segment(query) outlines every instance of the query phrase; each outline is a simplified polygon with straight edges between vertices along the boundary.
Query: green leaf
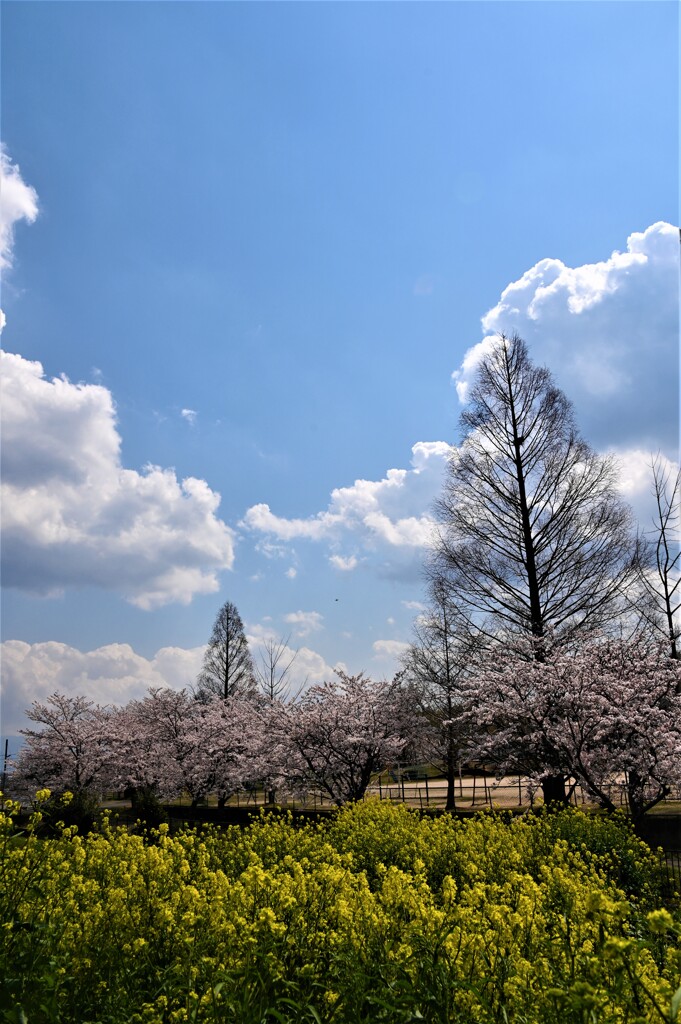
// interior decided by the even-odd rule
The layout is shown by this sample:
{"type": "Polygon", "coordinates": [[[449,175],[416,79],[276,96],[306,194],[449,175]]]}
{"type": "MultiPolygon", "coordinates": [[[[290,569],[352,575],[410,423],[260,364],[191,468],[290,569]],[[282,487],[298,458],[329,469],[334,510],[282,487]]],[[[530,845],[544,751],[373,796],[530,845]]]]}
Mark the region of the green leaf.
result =
{"type": "Polygon", "coordinates": [[[679,1019],[679,1011],[681,1007],[681,985],[672,997],[670,1009],[670,1017],[672,1023],[679,1019]]]}

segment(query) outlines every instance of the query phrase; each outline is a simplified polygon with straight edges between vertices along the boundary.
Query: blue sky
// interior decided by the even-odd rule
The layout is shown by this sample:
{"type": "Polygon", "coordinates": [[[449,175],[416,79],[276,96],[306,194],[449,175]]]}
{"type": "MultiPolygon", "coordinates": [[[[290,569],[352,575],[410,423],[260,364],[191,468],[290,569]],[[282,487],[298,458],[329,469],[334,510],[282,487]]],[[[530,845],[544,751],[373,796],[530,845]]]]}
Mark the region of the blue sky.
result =
{"type": "Polygon", "coordinates": [[[392,671],[423,592],[419,575],[431,514],[480,342],[496,330],[518,329],[574,401],[583,433],[599,449],[620,452],[624,492],[645,515],[644,453],[659,449],[675,459],[678,433],[678,237],[668,225],[678,225],[678,6],[670,2],[480,3],[4,3],[2,13],[2,167],[14,190],[5,210],[3,308],[4,390],[3,729],[14,730],[22,707],[56,688],[86,692],[104,702],[138,695],[147,683],[191,684],[216,612],[226,598],[237,603],[252,638],[290,634],[302,675],[315,680],[339,663],[377,675],[392,671]]]}

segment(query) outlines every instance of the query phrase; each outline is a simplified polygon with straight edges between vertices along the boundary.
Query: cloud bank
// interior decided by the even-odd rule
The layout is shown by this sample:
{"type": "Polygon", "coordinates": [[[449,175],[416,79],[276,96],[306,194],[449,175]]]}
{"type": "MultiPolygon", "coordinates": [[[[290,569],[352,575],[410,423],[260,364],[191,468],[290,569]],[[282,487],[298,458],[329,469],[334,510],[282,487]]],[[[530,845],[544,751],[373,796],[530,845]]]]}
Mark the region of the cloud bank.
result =
{"type": "MultiPolygon", "coordinates": [[[[620,488],[644,524],[650,515],[650,454],[662,450],[677,458],[679,421],[679,229],[661,221],[629,236],[625,252],[614,251],[607,260],[572,268],[556,258],[543,259],[504,289],[498,303],[482,318],[483,339],[468,349],[459,368],[453,374],[459,399],[464,404],[479,362],[489,350],[497,334],[517,332],[527,341],[533,362],[549,365],[560,387],[575,404],[578,422],[585,437],[597,450],[616,453],[621,467],[620,488]]],[[[429,510],[440,493],[450,447],[445,441],[416,442],[409,469],[390,469],[380,481],[361,480],[333,491],[326,509],[306,518],[284,518],[263,502],[249,508],[240,526],[260,535],[259,545],[284,553],[285,545],[301,539],[326,545],[329,564],[343,574],[368,565],[382,575],[415,579],[422,554],[432,540],[433,521],[429,510]]]]}
{"type": "Polygon", "coordinates": [[[477,367],[497,333],[518,333],[527,342],[533,362],[549,366],[561,388],[575,404],[578,422],[587,440],[601,451],[610,447],[677,451],[679,422],[679,229],[663,221],[628,236],[626,252],[614,251],[608,259],[574,268],[557,259],[543,259],[504,289],[498,303],[481,319],[485,338],[469,350],[453,376],[460,401],[464,402],[477,367]]]}
{"type": "Polygon", "coordinates": [[[174,470],[149,465],[140,472],[121,466],[119,436],[111,393],[101,385],[71,383],[66,377],[46,379],[41,364],[10,353],[1,353],[3,450],[2,477],[4,524],[2,563],[4,585],[40,595],[56,594],[67,588],[91,586],[117,591],[137,607],[148,609],[172,602],[189,603],[195,595],[218,590],[218,572],[233,567],[234,533],[216,515],[221,497],[202,480],[191,477],[178,481],[174,470]]]}
{"type": "Polygon", "coordinates": [[[141,698],[150,686],[169,687],[176,689],[188,688],[194,684],[202,663],[204,646],[191,649],[163,647],[150,659],[140,656],[127,644],[110,644],[86,653],[63,643],[53,642],[30,644],[15,639],[1,643],[3,685],[2,726],[4,735],[11,735],[29,725],[23,714],[34,700],[43,701],[55,691],[71,695],[83,695],[99,704],[125,704],[128,700],[141,698]]]}
{"type": "MultiPolygon", "coordinates": [[[[63,643],[51,642],[30,644],[14,639],[0,644],[2,663],[2,735],[16,735],[19,729],[30,726],[24,714],[34,700],[43,701],[55,691],[71,695],[83,695],[100,704],[121,705],[144,696],[149,687],[192,688],[202,667],[205,645],[194,648],[163,647],[150,658],[138,655],[129,644],[114,643],[86,652],[63,643]]],[[[333,678],[333,669],[319,653],[307,647],[298,649],[286,647],[282,659],[285,664],[295,655],[288,677],[292,693],[309,685],[333,678]]],[[[249,628],[247,637],[254,659],[258,659],[268,638],[275,635],[272,630],[257,625],[249,628]]]]}
{"type": "Polygon", "coordinates": [[[417,442],[412,449],[411,469],[390,468],[382,480],[356,480],[353,485],[334,489],[326,510],[308,518],[286,518],[277,515],[264,503],[249,507],[240,526],[250,531],[281,543],[303,540],[326,543],[333,552],[329,557],[330,564],[340,572],[351,572],[361,563],[358,554],[365,552],[399,563],[400,552],[409,558],[427,548],[430,542],[434,524],[430,509],[441,488],[450,447],[446,442],[417,442]]]}

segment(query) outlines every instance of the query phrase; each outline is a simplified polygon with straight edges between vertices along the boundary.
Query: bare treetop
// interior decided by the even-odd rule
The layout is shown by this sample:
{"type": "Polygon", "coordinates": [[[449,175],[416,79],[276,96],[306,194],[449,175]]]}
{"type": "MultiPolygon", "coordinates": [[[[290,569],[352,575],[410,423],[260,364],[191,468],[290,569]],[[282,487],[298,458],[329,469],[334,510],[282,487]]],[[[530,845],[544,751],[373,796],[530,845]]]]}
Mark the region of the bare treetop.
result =
{"type": "Polygon", "coordinates": [[[601,627],[617,614],[619,595],[632,576],[631,513],[616,491],[616,465],[611,459],[598,456],[578,434],[571,404],[546,369],[533,366],[524,343],[517,335],[509,339],[502,335],[479,367],[468,407],[461,417],[463,441],[453,454],[443,492],[437,507],[442,525],[434,573],[443,577],[475,628],[494,635],[503,632],[544,637],[549,631],[562,642],[578,633],[601,627]]]}
{"type": "Polygon", "coordinates": [[[637,564],[639,580],[639,592],[636,596],[637,608],[648,626],[667,639],[671,658],[680,659],[679,638],[681,634],[681,474],[677,466],[674,470],[659,454],[651,459],[653,489],[656,505],[652,530],[639,539],[637,564]]]}

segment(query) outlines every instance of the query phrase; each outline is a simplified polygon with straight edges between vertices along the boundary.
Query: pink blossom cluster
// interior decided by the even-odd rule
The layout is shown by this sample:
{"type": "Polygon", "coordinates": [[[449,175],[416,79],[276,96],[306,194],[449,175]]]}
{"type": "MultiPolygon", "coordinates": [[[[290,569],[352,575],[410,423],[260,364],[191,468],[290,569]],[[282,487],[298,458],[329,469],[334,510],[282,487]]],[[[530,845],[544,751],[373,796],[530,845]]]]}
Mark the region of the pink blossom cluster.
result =
{"type": "Polygon", "coordinates": [[[525,649],[495,653],[493,663],[488,655],[465,684],[467,710],[464,716],[473,732],[468,755],[494,766],[499,774],[519,773],[540,782],[547,776],[560,774],[580,785],[603,806],[614,810],[613,790],[624,785],[631,814],[637,818],[681,783],[681,663],[669,657],[667,647],[640,636],[630,640],[594,637],[577,650],[555,649],[544,653],[540,659],[529,641],[525,649]]]}
{"type": "Polygon", "coordinates": [[[415,737],[413,695],[399,680],[375,682],[363,676],[338,675],[337,680],[311,687],[299,700],[289,703],[250,695],[225,698],[213,695],[198,699],[184,690],[150,689],[146,697],[117,708],[100,706],[83,698],[54,694],[45,702],[35,702],[27,715],[42,728],[24,730],[26,742],[17,759],[12,778],[14,791],[28,794],[39,786],[59,790],[121,791],[130,788],[151,790],[168,800],[186,792],[195,803],[214,793],[222,805],[233,793],[252,785],[320,793],[338,804],[361,797],[374,773],[398,761],[415,737]]]}

